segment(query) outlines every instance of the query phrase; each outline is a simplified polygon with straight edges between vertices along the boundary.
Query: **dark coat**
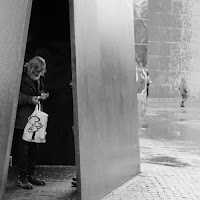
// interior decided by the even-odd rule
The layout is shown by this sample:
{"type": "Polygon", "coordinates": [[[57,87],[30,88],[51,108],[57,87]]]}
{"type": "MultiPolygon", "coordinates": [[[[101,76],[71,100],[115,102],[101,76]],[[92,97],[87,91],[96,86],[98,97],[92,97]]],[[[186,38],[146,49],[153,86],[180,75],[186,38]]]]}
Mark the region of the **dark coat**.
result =
{"type": "Polygon", "coordinates": [[[37,84],[35,85],[33,80],[31,80],[31,78],[24,73],[23,73],[21,82],[19,98],[15,124],[15,128],[20,129],[24,129],[28,121],[28,117],[32,114],[35,109],[35,105],[33,105],[32,101],[32,97],[35,96],[40,96],[41,94],[42,91],[43,93],[44,86],[41,80],[40,80],[38,88],[37,89],[37,84]]]}

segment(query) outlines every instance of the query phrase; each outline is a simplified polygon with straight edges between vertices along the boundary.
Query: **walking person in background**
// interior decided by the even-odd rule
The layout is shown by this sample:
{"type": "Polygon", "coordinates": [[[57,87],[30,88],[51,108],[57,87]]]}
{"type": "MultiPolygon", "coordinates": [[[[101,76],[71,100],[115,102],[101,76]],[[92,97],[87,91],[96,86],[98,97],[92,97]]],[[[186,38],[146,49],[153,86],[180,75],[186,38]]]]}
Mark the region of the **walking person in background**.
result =
{"type": "Polygon", "coordinates": [[[146,101],[149,95],[149,87],[152,82],[151,80],[150,82],[149,73],[147,70],[146,75],[146,101]]]}
{"type": "Polygon", "coordinates": [[[184,104],[188,97],[187,85],[186,82],[185,78],[181,78],[181,82],[179,88],[179,89],[181,96],[182,100],[181,101],[181,107],[185,107],[185,105],[184,104]]]}
{"type": "Polygon", "coordinates": [[[16,146],[16,151],[18,175],[18,184],[21,188],[26,189],[33,189],[33,185],[44,186],[46,182],[35,177],[35,165],[37,150],[37,144],[33,142],[27,142],[22,139],[24,129],[28,121],[28,117],[32,114],[35,109],[35,107],[41,100],[45,100],[49,95],[43,91],[44,86],[41,78],[45,74],[46,70],[46,64],[44,59],[38,56],[33,58],[28,62],[24,66],[21,83],[18,104],[16,119],[15,125],[14,138],[16,146]]]}

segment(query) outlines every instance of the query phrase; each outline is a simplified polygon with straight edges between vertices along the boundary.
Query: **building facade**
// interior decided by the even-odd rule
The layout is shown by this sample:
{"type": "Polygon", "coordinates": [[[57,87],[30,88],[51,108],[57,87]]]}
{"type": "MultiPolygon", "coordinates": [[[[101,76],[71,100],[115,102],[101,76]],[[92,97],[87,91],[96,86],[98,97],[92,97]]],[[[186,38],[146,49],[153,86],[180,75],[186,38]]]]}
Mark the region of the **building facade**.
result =
{"type": "MultiPolygon", "coordinates": [[[[147,46],[147,57],[146,55],[147,62],[140,67],[148,69],[152,83],[150,86],[150,97],[154,100],[162,100],[173,101],[180,97],[178,88],[181,78],[184,77],[188,83],[189,93],[189,100],[199,101],[200,95],[200,83],[199,78],[200,70],[199,63],[200,59],[199,52],[199,45],[200,41],[199,37],[200,33],[200,28],[199,21],[200,13],[199,9],[200,5],[200,0],[135,0],[135,10],[139,4],[138,9],[142,14],[140,17],[144,23],[142,26],[146,28],[147,46]]],[[[138,19],[138,15],[135,15],[135,24],[136,26],[135,31],[141,26],[137,24],[138,19]]],[[[135,37],[138,34],[135,32],[135,37]]],[[[137,44],[136,45],[136,53],[137,51],[137,44]]]]}

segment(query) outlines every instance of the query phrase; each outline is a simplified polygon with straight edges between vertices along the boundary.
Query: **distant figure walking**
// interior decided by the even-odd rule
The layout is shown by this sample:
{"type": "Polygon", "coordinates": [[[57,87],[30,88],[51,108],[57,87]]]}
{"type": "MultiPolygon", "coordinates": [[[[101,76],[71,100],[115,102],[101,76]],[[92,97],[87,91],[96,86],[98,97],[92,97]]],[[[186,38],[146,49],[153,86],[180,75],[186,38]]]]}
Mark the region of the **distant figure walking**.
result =
{"type": "Polygon", "coordinates": [[[181,107],[185,107],[185,105],[184,104],[188,97],[188,93],[187,95],[188,91],[187,90],[187,86],[185,78],[181,78],[181,82],[179,88],[182,100],[181,101],[181,107]]]}
{"type": "Polygon", "coordinates": [[[146,98],[148,98],[149,94],[149,87],[152,82],[151,80],[150,82],[149,73],[147,70],[146,75],[146,98]]]}

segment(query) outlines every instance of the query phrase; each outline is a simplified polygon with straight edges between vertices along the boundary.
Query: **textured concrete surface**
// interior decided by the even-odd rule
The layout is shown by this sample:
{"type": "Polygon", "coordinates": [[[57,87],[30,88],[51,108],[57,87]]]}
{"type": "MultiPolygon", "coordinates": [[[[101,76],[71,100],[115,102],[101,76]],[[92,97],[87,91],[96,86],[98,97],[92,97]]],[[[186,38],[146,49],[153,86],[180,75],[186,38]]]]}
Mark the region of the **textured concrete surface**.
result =
{"type": "Polygon", "coordinates": [[[176,200],[193,200],[200,199],[200,150],[199,141],[200,143],[200,102],[188,102],[185,108],[180,108],[179,103],[148,103],[148,106],[144,105],[141,105],[139,114],[140,118],[140,132],[141,166],[141,173],[137,176],[120,187],[104,199],[109,200],[167,200],[171,199],[176,200]]]}
{"type": "Polygon", "coordinates": [[[1,46],[0,51],[0,101],[0,119],[1,123],[0,130],[0,180],[0,200],[5,190],[5,184],[9,159],[10,152],[15,118],[19,92],[20,82],[22,72],[23,64],[23,57],[25,49],[25,46],[28,24],[29,23],[28,18],[30,11],[30,1],[26,0],[16,1],[9,0],[5,1],[0,1],[0,42],[1,46]]]}
{"type": "MultiPolygon", "coordinates": [[[[75,23],[76,53],[77,57],[76,62],[76,88],[78,115],[78,131],[75,131],[75,138],[78,138],[80,151],[77,155],[80,162],[80,175],[82,200],[97,200],[102,198],[113,190],[132,177],[140,172],[139,156],[139,138],[137,128],[138,121],[137,110],[136,88],[134,60],[135,58],[134,37],[133,14],[132,5],[129,0],[106,0],[102,1],[96,0],[74,1],[75,13],[75,23]]],[[[79,172],[76,176],[79,177],[79,172]]]]}

